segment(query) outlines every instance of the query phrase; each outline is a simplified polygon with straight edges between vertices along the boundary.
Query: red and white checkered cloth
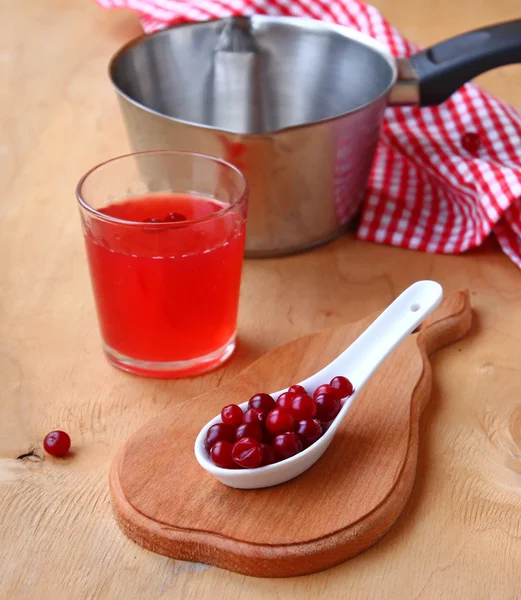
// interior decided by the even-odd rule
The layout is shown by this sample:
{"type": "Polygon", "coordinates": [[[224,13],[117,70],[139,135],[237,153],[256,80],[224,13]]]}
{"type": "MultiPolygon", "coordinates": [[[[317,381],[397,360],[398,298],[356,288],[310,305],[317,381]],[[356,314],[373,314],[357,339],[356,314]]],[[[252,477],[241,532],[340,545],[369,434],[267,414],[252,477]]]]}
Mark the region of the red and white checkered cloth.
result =
{"type": "MultiPolygon", "coordinates": [[[[467,84],[440,107],[426,108],[387,108],[380,140],[362,212],[357,234],[360,239],[436,253],[460,253],[479,245],[491,232],[495,234],[504,252],[521,268],[521,111],[493,97],[471,84],[467,84]],[[468,131],[478,132],[482,144],[477,155],[472,155],[462,147],[461,136],[468,131]]],[[[403,38],[374,8],[358,0],[94,0],[105,8],[128,8],[139,13],[144,30],[149,33],[172,23],[236,15],[267,14],[315,18],[355,28],[385,44],[396,57],[409,56],[419,48],[403,38]]]]}

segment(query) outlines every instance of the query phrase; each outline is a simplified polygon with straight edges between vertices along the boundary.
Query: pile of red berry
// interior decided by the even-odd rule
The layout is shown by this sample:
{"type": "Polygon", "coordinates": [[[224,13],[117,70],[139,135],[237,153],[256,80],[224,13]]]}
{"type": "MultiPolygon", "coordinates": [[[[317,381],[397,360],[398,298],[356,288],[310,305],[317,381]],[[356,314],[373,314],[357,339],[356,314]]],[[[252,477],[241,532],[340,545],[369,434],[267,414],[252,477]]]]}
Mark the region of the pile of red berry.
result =
{"type": "Polygon", "coordinates": [[[318,386],[311,397],[301,385],[293,385],[275,401],[273,397],[265,393],[258,393],[251,397],[245,412],[236,404],[226,405],[221,412],[222,422],[212,425],[207,432],[205,445],[215,465],[222,468],[255,468],[268,465],[294,456],[317,441],[323,434],[340,411],[342,399],[353,394],[353,387],[350,381],[341,375],[333,378],[329,384],[325,384],[318,386]]]}

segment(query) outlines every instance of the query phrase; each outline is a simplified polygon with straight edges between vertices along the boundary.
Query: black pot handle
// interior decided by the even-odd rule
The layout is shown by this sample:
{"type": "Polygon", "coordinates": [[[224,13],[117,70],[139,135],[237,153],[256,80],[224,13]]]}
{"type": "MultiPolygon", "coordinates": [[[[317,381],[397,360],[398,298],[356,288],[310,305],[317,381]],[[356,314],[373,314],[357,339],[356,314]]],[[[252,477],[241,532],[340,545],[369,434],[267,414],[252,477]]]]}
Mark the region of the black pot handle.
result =
{"type": "Polygon", "coordinates": [[[442,103],[464,84],[480,74],[501,66],[521,62],[521,19],[489,26],[460,35],[435,45],[413,56],[409,60],[419,79],[419,103],[423,106],[432,106],[442,103]]]}

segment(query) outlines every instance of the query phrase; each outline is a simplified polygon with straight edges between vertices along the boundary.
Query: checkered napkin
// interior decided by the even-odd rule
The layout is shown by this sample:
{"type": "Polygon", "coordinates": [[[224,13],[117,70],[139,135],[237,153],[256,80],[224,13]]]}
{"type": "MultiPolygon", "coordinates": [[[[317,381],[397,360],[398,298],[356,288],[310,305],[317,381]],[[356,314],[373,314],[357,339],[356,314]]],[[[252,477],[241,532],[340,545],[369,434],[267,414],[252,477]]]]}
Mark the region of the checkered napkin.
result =
{"type": "MultiPolygon", "coordinates": [[[[492,233],[496,236],[503,251],[521,268],[521,112],[468,83],[440,106],[431,108],[389,107],[386,111],[381,136],[362,211],[357,233],[359,239],[435,253],[461,253],[480,244],[492,233]],[[479,149],[474,149],[461,139],[469,133],[478,135],[479,149]]],[[[139,13],[144,30],[149,33],[173,23],[237,15],[261,14],[294,16],[321,19],[357,29],[386,45],[395,57],[407,57],[419,49],[404,38],[371,6],[355,0],[95,0],[103,8],[129,8],[139,13]]]]}

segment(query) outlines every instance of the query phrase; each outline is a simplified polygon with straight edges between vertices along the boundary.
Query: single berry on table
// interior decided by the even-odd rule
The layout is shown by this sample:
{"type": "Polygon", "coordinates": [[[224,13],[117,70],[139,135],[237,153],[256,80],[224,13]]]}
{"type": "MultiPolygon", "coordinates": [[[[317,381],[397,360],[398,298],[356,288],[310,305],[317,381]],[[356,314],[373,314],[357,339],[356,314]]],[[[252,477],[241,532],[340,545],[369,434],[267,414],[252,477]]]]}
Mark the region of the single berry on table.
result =
{"type": "Polygon", "coordinates": [[[286,409],[279,408],[275,408],[267,414],[265,425],[267,429],[271,434],[276,435],[282,433],[293,431],[295,427],[295,421],[290,411],[286,409]]]}
{"type": "Polygon", "coordinates": [[[340,398],[345,398],[351,396],[354,390],[352,383],[345,377],[341,376],[337,376],[332,379],[330,383],[330,387],[338,394],[340,398]]]}
{"type": "Polygon", "coordinates": [[[274,439],[272,445],[277,456],[280,460],[284,460],[301,452],[303,448],[302,442],[301,441],[297,434],[290,432],[277,435],[274,439]]]}
{"type": "Polygon", "coordinates": [[[340,411],[341,407],[340,402],[333,396],[329,394],[321,394],[315,398],[316,408],[317,406],[316,418],[323,422],[331,421],[335,418],[340,411]]]}
{"type": "Polygon", "coordinates": [[[46,435],[43,443],[45,451],[49,454],[56,457],[61,457],[68,453],[71,445],[71,441],[69,436],[66,432],[59,430],[55,430],[46,435]]]}
{"type": "Polygon", "coordinates": [[[263,431],[260,422],[253,422],[239,425],[236,430],[235,435],[235,441],[246,437],[255,439],[260,442],[263,438],[263,431]]]}
{"type": "Polygon", "coordinates": [[[221,412],[221,418],[223,423],[229,425],[236,426],[242,423],[243,415],[243,411],[237,404],[231,404],[224,407],[221,412]]]}
{"type": "Polygon", "coordinates": [[[211,447],[218,441],[222,441],[222,440],[234,443],[235,439],[235,428],[234,426],[222,423],[216,423],[209,428],[207,432],[205,443],[206,451],[210,451],[211,447]]]}
{"type": "Polygon", "coordinates": [[[261,443],[255,439],[246,437],[239,440],[233,445],[232,454],[233,461],[238,465],[244,468],[255,468],[261,465],[262,459],[262,452],[261,443]]]}
{"type": "Polygon", "coordinates": [[[212,460],[216,466],[223,468],[234,468],[235,464],[232,458],[232,452],[233,444],[225,440],[221,440],[216,442],[212,447],[210,451],[210,455],[212,460]]]}
{"type": "Polygon", "coordinates": [[[316,413],[316,405],[314,401],[310,396],[306,395],[297,395],[292,401],[290,409],[292,415],[295,420],[299,421],[305,419],[310,419],[314,417],[316,413]]]}
{"type": "Polygon", "coordinates": [[[249,408],[260,410],[266,414],[275,407],[275,401],[269,394],[263,393],[259,393],[251,397],[248,403],[249,408]]]}
{"type": "Polygon", "coordinates": [[[308,447],[318,440],[322,435],[323,431],[321,423],[318,419],[306,419],[298,422],[296,432],[301,440],[304,447],[308,447]]]}

